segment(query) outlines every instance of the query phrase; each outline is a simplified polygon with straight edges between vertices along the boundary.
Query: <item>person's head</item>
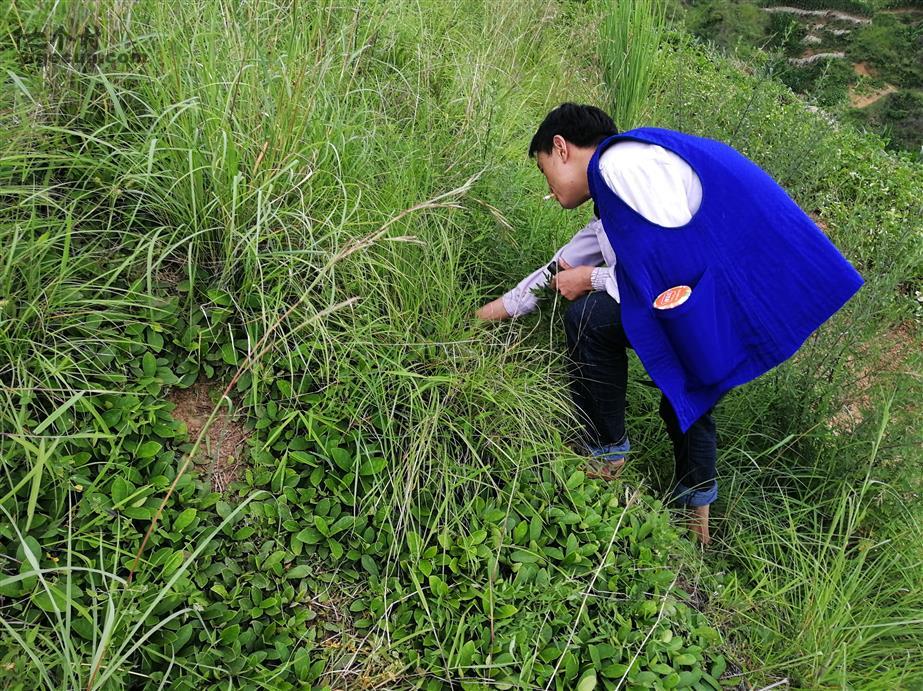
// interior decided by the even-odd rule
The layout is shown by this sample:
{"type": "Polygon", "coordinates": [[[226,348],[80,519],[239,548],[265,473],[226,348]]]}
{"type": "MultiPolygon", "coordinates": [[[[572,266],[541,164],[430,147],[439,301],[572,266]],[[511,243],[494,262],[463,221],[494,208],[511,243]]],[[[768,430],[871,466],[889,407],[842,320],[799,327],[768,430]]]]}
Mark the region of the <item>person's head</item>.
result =
{"type": "Polygon", "coordinates": [[[613,121],[605,112],[593,106],[564,103],[551,111],[545,118],[532,138],[529,148],[529,156],[535,158],[538,166],[548,182],[550,190],[562,207],[570,209],[578,206],[590,198],[587,174],[587,165],[599,143],[610,136],[619,133],[613,121]]]}

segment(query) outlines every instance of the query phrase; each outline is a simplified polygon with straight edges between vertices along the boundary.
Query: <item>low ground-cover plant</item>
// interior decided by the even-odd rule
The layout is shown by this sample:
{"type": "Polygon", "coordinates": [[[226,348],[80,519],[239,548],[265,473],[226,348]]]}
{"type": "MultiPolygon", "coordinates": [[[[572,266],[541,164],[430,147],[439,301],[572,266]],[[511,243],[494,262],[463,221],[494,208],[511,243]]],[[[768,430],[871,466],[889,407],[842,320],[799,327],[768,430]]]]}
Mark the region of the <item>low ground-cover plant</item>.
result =
{"type": "Polygon", "coordinates": [[[799,67],[792,66],[782,59],[776,62],[776,72],[783,83],[796,92],[810,95],[813,101],[819,106],[830,108],[845,104],[848,98],[849,87],[857,81],[857,77],[851,65],[840,58],[829,58],[799,67]]]}
{"type": "MultiPolygon", "coordinates": [[[[280,688],[330,677],[371,684],[376,679],[417,677],[424,669],[427,688],[441,688],[440,676],[534,684],[555,677],[561,689],[583,677],[679,682],[720,677],[719,657],[707,653],[720,636],[676,596],[677,573],[668,566],[675,537],[660,507],[640,507],[635,496],[614,494],[610,485],[587,480],[574,461],[537,465],[526,449],[507,485],[501,477],[469,497],[462,519],[448,525],[431,508],[437,493],[422,488],[409,518],[419,530],[402,531],[387,505],[374,501],[373,488],[387,473],[387,459],[346,420],[332,420],[322,395],[308,393],[316,405],[305,413],[282,378],[269,392],[269,403],[255,414],[246,470],[232,487],[240,498],[223,497],[186,474],[148,543],[139,568],[133,566],[138,545],[187,449],[182,428],[140,376],[131,393],[94,395],[70,424],[85,427],[100,409],[110,432],[76,455],[61,489],[74,507],[63,544],[50,507],[41,506],[28,537],[12,521],[2,535],[20,565],[19,574],[2,580],[3,594],[19,605],[2,622],[26,655],[6,669],[26,687],[34,684],[88,686],[129,682],[120,666],[130,658],[134,675],[181,689],[233,677],[243,686],[271,683],[280,688]],[[13,626],[21,616],[43,634],[28,641],[13,626]],[[118,462],[125,452],[134,460],[129,467],[118,462]]],[[[185,359],[166,349],[161,368],[185,359]]]]}

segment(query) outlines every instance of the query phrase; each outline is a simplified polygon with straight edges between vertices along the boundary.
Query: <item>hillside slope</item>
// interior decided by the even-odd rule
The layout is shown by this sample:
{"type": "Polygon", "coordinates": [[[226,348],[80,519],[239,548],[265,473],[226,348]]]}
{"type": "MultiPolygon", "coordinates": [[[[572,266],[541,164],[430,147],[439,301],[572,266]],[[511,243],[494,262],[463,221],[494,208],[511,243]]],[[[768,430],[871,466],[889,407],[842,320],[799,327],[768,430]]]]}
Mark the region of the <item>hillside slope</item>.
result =
{"type": "Polygon", "coordinates": [[[921,167],[885,152],[882,141],[825,123],[784,87],[673,32],[661,48],[649,122],[726,140],[762,165],[812,214],[868,279],[864,290],[789,363],[730,396],[720,411],[722,492],[714,550],[702,557],[682,535],[681,522],[663,503],[669,487],[669,451],[656,416],[656,394],[633,361],[630,430],[637,452],[625,477],[611,485],[585,477],[582,460],[567,449],[576,425],[565,388],[559,301],[547,301],[536,315],[498,326],[476,323],[471,312],[537,266],[586,219],[543,204],[544,181],[524,152],[546,110],[564,100],[603,103],[595,5],[566,2],[394,2],[231,5],[203,0],[189,5],[102,3],[98,8],[31,5],[3,15],[4,35],[61,26],[72,50],[94,40],[116,58],[107,68],[4,48],[0,154],[0,393],[0,605],[0,678],[8,688],[598,688],[720,688],[788,677],[796,686],[912,684],[921,681],[920,582],[916,458],[909,443],[920,397],[918,307],[921,167]],[[902,342],[883,365],[875,341],[899,326],[902,342]],[[827,422],[851,404],[849,432],[827,422]]]}

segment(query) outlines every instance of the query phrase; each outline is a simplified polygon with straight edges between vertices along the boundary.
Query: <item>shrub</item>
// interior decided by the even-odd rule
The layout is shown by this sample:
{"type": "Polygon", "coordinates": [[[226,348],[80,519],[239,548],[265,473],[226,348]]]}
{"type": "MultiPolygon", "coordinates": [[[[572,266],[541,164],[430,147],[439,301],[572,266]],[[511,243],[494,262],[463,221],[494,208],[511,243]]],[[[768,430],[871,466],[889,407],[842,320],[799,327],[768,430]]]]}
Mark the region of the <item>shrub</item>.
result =
{"type": "Polygon", "coordinates": [[[780,69],[778,73],[781,81],[795,91],[807,96],[821,106],[831,107],[846,103],[849,85],[855,81],[856,77],[850,65],[842,59],[830,58],[799,66],[779,62],[780,69]]]}
{"type": "Polygon", "coordinates": [[[687,11],[685,21],[686,25],[693,34],[705,40],[713,41],[725,49],[733,49],[740,44],[752,48],[760,46],[768,29],[771,15],[767,14],[751,3],[738,0],[702,0],[692,4],[687,11]]]}

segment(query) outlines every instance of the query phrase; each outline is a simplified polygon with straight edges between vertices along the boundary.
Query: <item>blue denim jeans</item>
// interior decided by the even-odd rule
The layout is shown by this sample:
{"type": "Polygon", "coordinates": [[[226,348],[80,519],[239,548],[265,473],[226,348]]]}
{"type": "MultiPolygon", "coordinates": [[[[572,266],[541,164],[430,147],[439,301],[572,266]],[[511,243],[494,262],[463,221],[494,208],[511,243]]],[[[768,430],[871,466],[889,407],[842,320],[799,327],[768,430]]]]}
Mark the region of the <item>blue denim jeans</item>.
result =
{"type": "MultiPolygon", "coordinates": [[[[628,365],[627,349],[631,347],[623,330],[619,303],[604,291],[594,291],[572,302],[564,314],[564,322],[569,358],[571,394],[584,422],[584,442],[589,449],[609,450],[628,447],[625,418],[628,365]]],[[[675,413],[667,398],[661,393],[659,413],[664,422],[673,447],[675,470],[674,500],[687,506],[700,506],[709,504],[717,498],[716,465],[717,448],[715,423],[712,416],[713,408],[696,421],[686,432],[682,433],[675,413]]]]}

